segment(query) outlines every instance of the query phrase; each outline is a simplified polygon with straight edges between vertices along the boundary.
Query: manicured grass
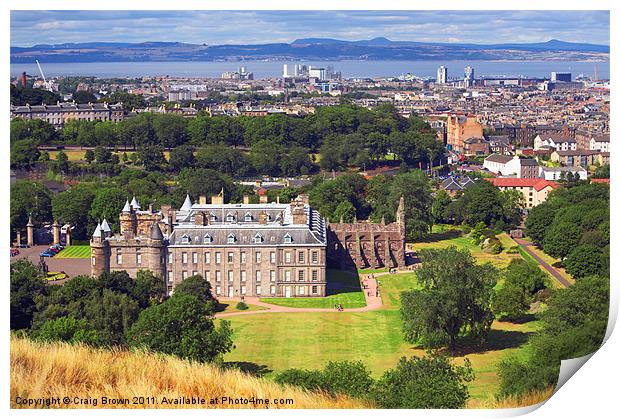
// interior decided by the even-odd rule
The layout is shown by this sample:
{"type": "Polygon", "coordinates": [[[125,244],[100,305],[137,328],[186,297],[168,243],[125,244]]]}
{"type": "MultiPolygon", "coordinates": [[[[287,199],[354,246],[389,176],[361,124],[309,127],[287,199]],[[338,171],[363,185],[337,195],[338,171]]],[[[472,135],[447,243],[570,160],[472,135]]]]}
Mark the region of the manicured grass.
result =
{"type": "MultiPolygon", "coordinates": [[[[66,154],[69,161],[83,161],[84,159],[85,154],[85,150],[79,151],[81,150],[64,150],[62,151],[66,154]]],[[[48,151],[51,160],[57,160],[57,156],[59,152],[60,151],[48,151]]]]}
{"type": "MultiPolygon", "coordinates": [[[[376,378],[395,366],[400,357],[425,356],[425,349],[404,341],[400,313],[400,292],[418,287],[415,272],[379,276],[380,290],[384,306],[381,310],[365,312],[336,312],[274,313],[229,317],[233,331],[234,350],[225,356],[225,362],[250,362],[270,372],[267,377],[289,368],[320,369],[329,361],[348,360],[362,360],[376,378]]],[[[454,362],[461,365],[466,357],[471,361],[475,374],[475,380],[468,385],[471,396],[477,402],[487,402],[498,390],[497,363],[509,354],[523,360],[530,354],[530,346],[526,343],[530,333],[538,329],[538,322],[519,324],[495,321],[487,345],[482,348],[466,348],[454,358],[454,362]]]]}
{"type": "Polygon", "coordinates": [[[348,272],[336,270],[328,270],[328,296],[324,297],[317,297],[273,298],[261,298],[260,301],[272,304],[289,307],[310,308],[334,308],[335,304],[340,304],[345,308],[357,308],[366,306],[364,294],[360,287],[359,278],[356,274],[348,272]]]}
{"type": "Polygon", "coordinates": [[[485,252],[477,245],[472,242],[458,227],[434,226],[433,231],[425,241],[412,243],[414,250],[418,251],[424,249],[443,249],[451,246],[455,246],[460,249],[468,249],[479,263],[489,262],[499,268],[506,268],[512,259],[519,259],[522,257],[518,254],[511,254],[507,253],[508,248],[517,245],[505,232],[497,235],[505,249],[500,253],[495,255],[491,253],[485,252]]]}
{"type": "Polygon", "coordinates": [[[217,313],[228,313],[244,311],[270,310],[268,308],[261,306],[246,303],[249,309],[243,310],[239,310],[236,306],[239,301],[235,300],[224,300],[220,299],[219,301],[220,305],[217,313]]]}
{"type": "Polygon", "coordinates": [[[389,310],[398,310],[400,307],[400,293],[406,291],[419,288],[416,278],[416,274],[412,272],[413,273],[404,273],[385,275],[376,278],[379,282],[379,289],[384,309],[389,310]]]}
{"type": "Polygon", "coordinates": [[[380,268],[376,269],[372,268],[366,268],[364,269],[358,269],[358,272],[361,274],[384,273],[389,271],[389,268],[380,268]]]}
{"type": "Polygon", "coordinates": [[[91,254],[90,246],[86,245],[75,245],[67,247],[53,257],[55,258],[90,258],[91,254]]]}

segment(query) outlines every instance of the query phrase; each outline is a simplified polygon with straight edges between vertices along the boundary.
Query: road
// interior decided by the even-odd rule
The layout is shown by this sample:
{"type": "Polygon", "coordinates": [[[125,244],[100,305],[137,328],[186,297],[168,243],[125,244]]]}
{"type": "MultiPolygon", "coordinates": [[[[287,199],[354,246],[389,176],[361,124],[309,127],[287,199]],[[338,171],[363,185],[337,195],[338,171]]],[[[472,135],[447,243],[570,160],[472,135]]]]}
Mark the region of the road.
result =
{"type": "Polygon", "coordinates": [[[565,287],[570,287],[572,284],[565,279],[556,269],[544,261],[534,252],[529,248],[533,246],[533,243],[526,240],[517,238],[512,239],[520,246],[530,255],[547,271],[561,283],[565,287]]]}

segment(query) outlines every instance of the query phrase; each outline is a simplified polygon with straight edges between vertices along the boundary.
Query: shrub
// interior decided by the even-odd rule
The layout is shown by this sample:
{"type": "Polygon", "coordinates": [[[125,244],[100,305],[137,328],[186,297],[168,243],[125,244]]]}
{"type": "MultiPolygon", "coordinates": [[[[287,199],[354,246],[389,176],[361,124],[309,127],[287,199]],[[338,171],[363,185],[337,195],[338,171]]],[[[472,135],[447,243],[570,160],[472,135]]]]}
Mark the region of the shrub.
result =
{"type": "Polygon", "coordinates": [[[239,310],[247,310],[249,308],[245,302],[239,302],[236,304],[236,308],[239,310]]]}

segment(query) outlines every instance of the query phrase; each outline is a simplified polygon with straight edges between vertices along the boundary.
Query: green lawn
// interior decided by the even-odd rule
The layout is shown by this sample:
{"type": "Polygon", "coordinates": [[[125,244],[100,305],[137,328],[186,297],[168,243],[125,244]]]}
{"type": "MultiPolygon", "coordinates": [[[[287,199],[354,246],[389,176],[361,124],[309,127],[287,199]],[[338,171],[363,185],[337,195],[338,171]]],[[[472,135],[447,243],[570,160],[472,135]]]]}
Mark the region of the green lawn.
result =
{"type": "Polygon", "coordinates": [[[219,299],[219,306],[216,313],[229,313],[243,311],[269,310],[268,308],[261,306],[246,303],[249,309],[245,310],[239,310],[236,306],[239,301],[235,300],[223,300],[219,299]]]}
{"type": "MultiPolygon", "coordinates": [[[[380,290],[384,306],[381,310],[365,312],[268,313],[226,318],[232,325],[235,349],[224,357],[226,362],[243,362],[256,364],[259,369],[270,371],[267,376],[289,368],[317,369],[323,367],[328,361],[349,360],[362,360],[376,378],[393,367],[401,356],[425,355],[425,349],[404,341],[400,316],[400,292],[417,287],[415,272],[379,276],[380,290]]],[[[492,398],[498,388],[497,363],[507,355],[523,359],[529,354],[528,335],[539,327],[538,322],[519,324],[495,321],[493,325],[488,344],[484,347],[466,350],[455,358],[454,363],[461,364],[466,356],[471,362],[475,373],[475,379],[468,387],[474,401],[482,402],[492,398]]]]}
{"type": "Polygon", "coordinates": [[[504,250],[497,255],[483,251],[479,246],[475,244],[466,236],[463,233],[459,227],[447,226],[433,226],[433,232],[424,241],[412,243],[413,247],[416,251],[424,249],[443,249],[451,246],[455,246],[460,249],[468,249],[479,263],[491,262],[495,267],[504,268],[509,264],[512,259],[518,259],[522,257],[518,254],[510,254],[506,252],[510,247],[518,245],[505,232],[496,236],[502,243],[504,250]]]}
{"type": "Polygon", "coordinates": [[[260,301],[272,304],[289,307],[310,308],[334,308],[335,304],[340,304],[345,308],[357,308],[366,306],[364,294],[360,286],[359,277],[355,274],[348,272],[336,270],[328,270],[328,296],[324,297],[317,297],[275,298],[261,298],[260,301]]]}
{"type": "Polygon", "coordinates": [[[67,247],[57,254],[54,258],[90,258],[91,254],[90,246],[86,245],[75,245],[67,247]]]}

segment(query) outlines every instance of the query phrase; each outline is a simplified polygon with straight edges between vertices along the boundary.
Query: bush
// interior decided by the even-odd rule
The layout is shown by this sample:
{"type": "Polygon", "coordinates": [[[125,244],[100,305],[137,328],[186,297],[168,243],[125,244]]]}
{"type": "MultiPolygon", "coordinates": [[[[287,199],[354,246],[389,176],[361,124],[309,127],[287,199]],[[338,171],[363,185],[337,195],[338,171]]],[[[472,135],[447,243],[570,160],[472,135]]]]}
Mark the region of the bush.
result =
{"type": "Polygon", "coordinates": [[[469,234],[472,230],[470,226],[466,224],[464,224],[462,228],[463,233],[465,234],[469,234]]]}
{"type": "Polygon", "coordinates": [[[519,246],[512,246],[505,252],[508,254],[518,254],[519,252],[519,246]]]}
{"type": "Polygon", "coordinates": [[[247,310],[249,308],[245,302],[239,302],[236,304],[236,308],[239,310],[247,310]]]}
{"type": "Polygon", "coordinates": [[[503,248],[503,246],[501,242],[498,238],[494,236],[491,236],[487,238],[481,243],[481,248],[485,251],[487,251],[493,254],[498,254],[502,252],[503,248]]]}
{"type": "Polygon", "coordinates": [[[436,408],[463,408],[470,396],[465,382],[472,381],[474,377],[470,362],[466,359],[463,367],[452,365],[447,358],[430,352],[427,356],[420,358],[414,356],[409,359],[402,357],[394,369],[387,371],[377,383],[374,389],[374,397],[378,408],[400,408],[413,409],[436,408]]]}

